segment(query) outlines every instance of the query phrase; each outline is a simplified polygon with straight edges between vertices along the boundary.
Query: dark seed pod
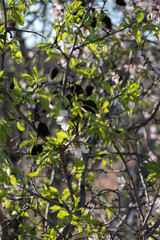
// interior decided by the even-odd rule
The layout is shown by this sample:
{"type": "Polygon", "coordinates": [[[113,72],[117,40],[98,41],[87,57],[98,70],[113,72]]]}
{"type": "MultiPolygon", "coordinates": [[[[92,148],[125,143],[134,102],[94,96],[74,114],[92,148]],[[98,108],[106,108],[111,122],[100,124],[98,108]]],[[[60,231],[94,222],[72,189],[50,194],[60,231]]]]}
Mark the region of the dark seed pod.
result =
{"type": "Polygon", "coordinates": [[[42,116],[43,109],[41,104],[40,103],[36,103],[33,113],[34,117],[34,121],[35,121],[39,120],[40,116],[41,114],[42,116]]]}
{"type": "Polygon", "coordinates": [[[52,69],[50,73],[50,76],[52,80],[56,77],[59,71],[57,67],[56,67],[52,68],[52,69]]]}
{"type": "Polygon", "coordinates": [[[39,134],[43,136],[44,137],[48,136],[49,134],[49,130],[46,124],[42,122],[41,121],[38,125],[38,130],[39,134]]]}
{"type": "Polygon", "coordinates": [[[34,121],[38,121],[40,117],[40,115],[39,114],[35,114],[34,117],[34,121]]]}
{"type": "Polygon", "coordinates": [[[58,94],[59,92],[57,89],[57,87],[53,92],[53,94],[58,94]]]}
{"type": "Polygon", "coordinates": [[[83,90],[81,86],[73,83],[73,84],[70,89],[71,89],[72,93],[73,91],[78,95],[83,94],[83,90]]]}
{"type": "Polygon", "coordinates": [[[104,23],[106,27],[106,28],[111,29],[112,27],[111,19],[106,15],[104,16],[103,16],[102,20],[104,23]]]}
{"type": "Polygon", "coordinates": [[[14,88],[14,82],[11,82],[10,87],[11,90],[15,89],[14,88]]]}
{"type": "Polygon", "coordinates": [[[97,23],[96,17],[93,17],[91,21],[92,21],[91,26],[91,27],[95,28],[97,23]]]}
{"type": "Polygon", "coordinates": [[[42,144],[37,144],[39,145],[34,145],[31,152],[32,155],[36,155],[40,154],[43,150],[43,148],[42,144]]]}
{"type": "Polygon", "coordinates": [[[85,90],[87,97],[91,95],[93,91],[93,86],[87,86],[85,90]]]}
{"type": "Polygon", "coordinates": [[[83,102],[83,108],[88,111],[92,113],[95,113],[97,109],[97,106],[95,102],[91,100],[85,100],[81,101],[83,102]]]}
{"type": "Polygon", "coordinates": [[[72,95],[68,94],[67,96],[66,94],[66,97],[70,103],[72,99],[72,95]]]}
{"type": "Polygon", "coordinates": [[[123,0],[116,0],[116,4],[117,4],[121,6],[126,6],[126,2],[123,0]]]}

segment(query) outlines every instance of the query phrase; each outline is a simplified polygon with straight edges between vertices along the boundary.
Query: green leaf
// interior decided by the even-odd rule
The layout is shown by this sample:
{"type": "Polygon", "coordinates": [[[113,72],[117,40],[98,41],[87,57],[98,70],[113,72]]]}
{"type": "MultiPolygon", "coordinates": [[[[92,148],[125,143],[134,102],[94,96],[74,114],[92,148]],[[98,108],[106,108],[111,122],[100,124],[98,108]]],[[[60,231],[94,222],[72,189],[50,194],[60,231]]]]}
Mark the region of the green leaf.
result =
{"type": "Polygon", "coordinates": [[[87,36],[86,40],[90,42],[93,42],[94,40],[94,36],[91,34],[87,36]]]}
{"type": "Polygon", "coordinates": [[[25,140],[20,144],[20,148],[24,148],[23,147],[30,144],[30,141],[26,140],[25,140]]]}
{"type": "Polygon", "coordinates": [[[19,11],[21,12],[25,12],[25,4],[19,2],[16,6],[19,11]]]}
{"type": "Polygon", "coordinates": [[[57,189],[53,187],[50,186],[49,189],[50,190],[52,194],[57,196],[59,193],[57,189]]]}
{"type": "Polygon", "coordinates": [[[105,166],[106,166],[107,162],[104,158],[102,161],[102,165],[105,166]]]}
{"type": "Polygon", "coordinates": [[[141,10],[141,7],[138,7],[134,9],[133,12],[134,13],[135,13],[141,10]]]}
{"type": "Polygon", "coordinates": [[[42,44],[37,44],[36,46],[37,48],[46,49],[51,47],[53,45],[50,43],[40,43],[42,44]]]}
{"type": "Polygon", "coordinates": [[[80,7],[82,3],[82,1],[74,1],[71,5],[71,9],[73,10],[78,9],[79,5],[80,7]]]}
{"type": "Polygon", "coordinates": [[[59,131],[61,132],[56,133],[58,139],[57,140],[60,144],[62,142],[64,138],[68,138],[68,135],[63,131],[59,131]]]}
{"type": "Polygon", "coordinates": [[[21,74],[15,77],[21,78],[30,79],[32,80],[33,78],[31,75],[24,73],[25,74],[21,74]]]}
{"type": "Polygon", "coordinates": [[[71,58],[70,62],[72,69],[74,66],[75,62],[74,58],[71,58]]]}
{"type": "Polygon", "coordinates": [[[63,219],[68,216],[69,216],[69,213],[67,211],[63,210],[59,211],[59,213],[57,215],[57,216],[59,219],[63,219]]]}
{"type": "Polygon", "coordinates": [[[62,131],[61,131],[56,134],[58,138],[63,138],[63,139],[68,137],[66,133],[62,131]]]}
{"type": "Polygon", "coordinates": [[[68,33],[67,32],[63,32],[62,37],[62,42],[68,35],[68,33]]]}
{"type": "Polygon", "coordinates": [[[23,240],[22,236],[19,235],[18,238],[18,240],[23,240]]]}
{"type": "Polygon", "coordinates": [[[75,226],[79,225],[78,224],[78,222],[76,221],[72,221],[71,224],[75,226]]]}
{"type": "Polygon", "coordinates": [[[102,109],[106,109],[109,105],[109,101],[105,101],[103,104],[102,109]]]}
{"type": "Polygon", "coordinates": [[[89,75],[89,70],[88,70],[84,68],[79,68],[81,69],[76,69],[77,72],[83,74],[89,75]]]}
{"type": "Polygon", "coordinates": [[[63,190],[65,191],[62,192],[62,200],[66,200],[70,195],[69,189],[67,188],[63,190]]]}
{"type": "Polygon", "coordinates": [[[38,175],[40,169],[38,168],[36,171],[32,172],[28,175],[30,178],[34,177],[38,175]]]}
{"type": "Polygon", "coordinates": [[[11,56],[13,60],[15,60],[19,65],[22,61],[22,55],[21,51],[18,50],[18,47],[17,47],[12,44],[10,44],[11,50],[11,56]]]}
{"type": "Polygon", "coordinates": [[[39,96],[40,102],[43,107],[46,111],[50,111],[49,104],[48,96],[46,95],[39,94],[39,96]]]}
{"type": "Polygon", "coordinates": [[[113,89],[109,83],[107,82],[103,82],[103,86],[106,92],[110,94],[113,94],[113,89]]]}
{"type": "Polygon", "coordinates": [[[141,33],[139,29],[136,28],[138,27],[134,27],[133,30],[132,35],[133,33],[133,35],[139,44],[141,41],[141,33]]]}
{"type": "Polygon", "coordinates": [[[0,77],[1,79],[4,73],[3,69],[0,73],[0,77]]]}
{"type": "Polygon", "coordinates": [[[19,120],[17,123],[17,127],[20,131],[24,131],[25,129],[25,128],[21,122],[19,120]]]}
{"type": "Polygon", "coordinates": [[[35,79],[36,81],[37,79],[37,69],[36,62],[33,68],[32,67],[32,72],[35,79]]]}
{"type": "Polygon", "coordinates": [[[110,218],[112,213],[110,209],[107,209],[107,214],[109,219],[110,218]]]}
{"type": "Polygon", "coordinates": [[[107,44],[105,44],[104,47],[104,53],[107,53],[108,49],[107,44]]]}
{"type": "Polygon", "coordinates": [[[11,184],[15,186],[17,185],[16,177],[13,175],[11,175],[9,176],[11,184]]]}
{"type": "Polygon", "coordinates": [[[139,12],[136,17],[137,22],[139,22],[139,23],[143,21],[144,17],[145,17],[144,12],[139,12]]]}
{"type": "Polygon", "coordinates": [[[24,24],[24,18],[20,12],[15,10],[12,10],[11,15],[12,20],[19,24],[19,25],[23,26],[24,24]]]}
{"type": "Polygon", "coordinates": [[[62,209],[63,208],[57,205],[55,205],[49,208],[53,211],[58,211],[62,209]]]}
{"type": "Polygon", "coordinates": [[[0,26],[0,34],[3,34],[5,30],[4,24],[0,26]]]}
{"type": "Polygon", "coordinates": [[[13,0],[8,0],[8,6],[10,6],[13,2],[13,0]]]}
{"type": "Polygon", "coordinates": [[[7,139],[7,135],[11,136],[12,135],[12,131],[11,126],[13,123],[12,121],[7,121],[3,120],[5,121],[0,121],[0,139],[2,139],[2,141],[6,141],[7,139]]]}
{"type": "Polygon", "coordinates": [[[29,217],[29,214],[27,212],[23,212],[21,216],[28,217],[29,217]]]}

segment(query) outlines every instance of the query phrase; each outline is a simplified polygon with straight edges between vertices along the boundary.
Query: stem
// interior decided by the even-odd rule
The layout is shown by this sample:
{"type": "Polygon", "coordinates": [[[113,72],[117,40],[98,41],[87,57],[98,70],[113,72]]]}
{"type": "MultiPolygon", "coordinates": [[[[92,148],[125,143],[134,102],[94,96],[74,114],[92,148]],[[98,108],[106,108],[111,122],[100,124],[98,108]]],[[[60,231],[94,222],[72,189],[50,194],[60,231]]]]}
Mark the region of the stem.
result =
{"type": "Polygon", "coordinates": [[[71,180],[69,175],[66,163],[64,156],[65,148],[61,147],[60,150],[60,157],[63,170],[67,183],[67,184],[70,194],[72,202],[74,203],[74,197],[73,199],[74,192],[71,184],[71,180]]]}

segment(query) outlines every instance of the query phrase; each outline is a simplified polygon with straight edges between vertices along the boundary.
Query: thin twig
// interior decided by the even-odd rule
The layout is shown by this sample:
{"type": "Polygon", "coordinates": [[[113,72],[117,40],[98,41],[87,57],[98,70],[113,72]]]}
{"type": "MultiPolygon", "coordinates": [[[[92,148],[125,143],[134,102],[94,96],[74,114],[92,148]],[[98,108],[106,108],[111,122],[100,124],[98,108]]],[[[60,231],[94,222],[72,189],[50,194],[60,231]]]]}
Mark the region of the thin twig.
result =
{"type": "MultiPolygon", "coordinates": [[[[41,137],[42,140],[46,142],[47,141],[46,138],[45,138],[41,135],[39,135],[38,129],[29,121],[27,117],[25,117],[25,116],[21,111],[18,105],[15,106],[15,111],[18,113],[19,117],[20,118],[26,123],[28,127],[34,131],[37,135],[41,137]]],[[[13,100],[8,93],[3,87],[0,87],[0,93],[3,93],[7,100],[11,103],[13,103],[13,100]]]]}
{"type": "Polygon", "coordinates": [[[149,123],[154,117],[156,114],[158,110],[160,105],[160,101],[159,100],[155,108],[152,112],[150,116],[151,117],[149,117],[140,123],[134,124],[127,128],[127,131],[136,130],[137,130],[142,127],[143,127],[149,123]]]}
{"type": "Polygon", "coordinates": [[[60,157],[63,170],[67,183],[67,184],[70,194],[71,199],[74,204],[74,199],[73,197],[74,193],[71,183],[71,179],[69,175],[67,167],[65,158],[64,157],[65,148],[61,147],[60,150],[60,157]]]}
{"type": "Polygon", "coordinates": [[[46,37],[34,31],[30,30],[22,29],[18,29],[10,27],[8,27],[7,30],[7,32],[14,31],[20,32],[24,32],[36,34],[41,37],[45,39],[46,39],[46,37]]]}
{"type": "Polygon", "coordinates": [[[66,67],[63,78],[62,85],[62,96],[66,95],[65,94],[66,85],[67,79],[69,68],[70,60],[72,56],[72,55],[76,48],[75,46],[77,42],[79,32],[81,28],[82,27],[86,17],[88,13],[92,7],[94,3],[95,0],[93,0],[91,5],[87,10],[84,15],[81,23],[76,32],[73,44],[69,55],[66,67]]]}
{"type": "Polygon", "coordinates": [[[135,22],[132,23],[124,27],[119,30],[113,31],[115,32],[108,33],[102,37],[96,39],[91,42],[86,42],[76,47],[75,47],[73,51],[75,51],[82,48],[91,43],[93,43],[104,40],[104,39],[109,37],[113,35],[126,29],[132,27],[132,26],[135,22]]]}

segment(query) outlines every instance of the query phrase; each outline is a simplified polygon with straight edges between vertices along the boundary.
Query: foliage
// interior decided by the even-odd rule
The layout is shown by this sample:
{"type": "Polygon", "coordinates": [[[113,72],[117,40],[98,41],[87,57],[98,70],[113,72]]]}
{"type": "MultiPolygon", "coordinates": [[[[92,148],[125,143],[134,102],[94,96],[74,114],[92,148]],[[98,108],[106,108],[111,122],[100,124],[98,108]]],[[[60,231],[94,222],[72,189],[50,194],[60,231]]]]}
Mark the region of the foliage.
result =
{"type": "Polygon", "coordinates": [[[101,5],[98,1],[56,1],[52,3],[48,0],[39,2],[22,0],[6,1],[2,0],[0,6],[1,15],[0,36],[1,67],[0,78],[0,100],[1,104],[0,135],[0,181],[0,199],[1,204],[0,213],[1,237],[5,239],[40,239],[44,240],[55,239],[59,240],[76,239],[158,239],[160,235],[159,227],[160,221],[159,214],[160,188],[158,179],[160,175],[159,164],[159,86],[160,70],[158,66],[159,62],[159,9],[157,4],[148,7],[135,1],[102,1],[101,5]],[[27,44],[26,33],[32,43],[35,36],[40,38],[30,50],[27,44]],[[37,29],[38,24],[43,26],[42,31],[37,29]]]}

